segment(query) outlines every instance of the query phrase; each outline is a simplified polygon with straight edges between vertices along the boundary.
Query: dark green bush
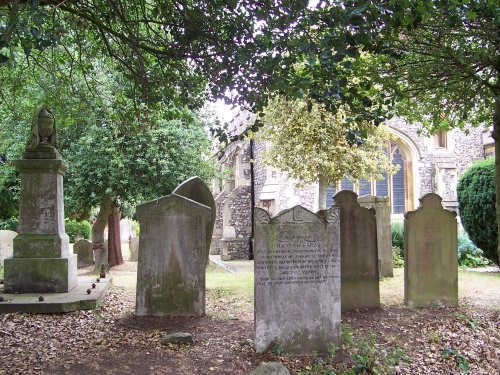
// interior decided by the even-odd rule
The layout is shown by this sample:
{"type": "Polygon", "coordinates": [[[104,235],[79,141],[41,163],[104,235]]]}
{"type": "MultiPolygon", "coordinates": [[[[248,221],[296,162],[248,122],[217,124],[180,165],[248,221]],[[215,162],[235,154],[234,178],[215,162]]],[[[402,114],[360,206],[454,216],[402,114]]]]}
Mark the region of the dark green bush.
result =
{"type": "Polygon", "coordinates": [[[466,232],[460,232],[458,236],[458,258],[459,266],[472,268],[479,267],[483,267],[488,265],[489,263],[488,259],[485,258],[482,250],[475,246],[473,242],[469,238],[466,232]]]}
{"type": "Polygon", "coordinates": [[[7,230],[18,231],[18,227],[19,221],[17,217],[12,217],[12,218],[5,220],[0,220],[0,230],[7,230]]]}
{"type": "Polygon", "coordinates": [[[460,178],[457,187],[458,202],[461,221],[463,226],[473,243],[478,247],[483,250],[485,257],[496,264],[499,263],[497,252],[498,235],[495,205],[496,198],[495,193],[495,184],[494,173],[495,167],[493,158],[489,158],[475,163],[464,172],[460,178]]]}
{"type": "Polygon", "coordinates": [[[401,253],[404,249],[404,226],[403,222],[393,222],[391,226],[392,244],[393,248],[395,247],[401,250],[401,253]]]}
{"type": "Polygon", "coordinates": [[[65,230],[68,235],[71,242],[75,242],[75,236],[80,235],[89,240],[91,236],[91,224],[87,221],[83,221],[79,222],[75,220],[71,219],[65,219],[65,230]]]}

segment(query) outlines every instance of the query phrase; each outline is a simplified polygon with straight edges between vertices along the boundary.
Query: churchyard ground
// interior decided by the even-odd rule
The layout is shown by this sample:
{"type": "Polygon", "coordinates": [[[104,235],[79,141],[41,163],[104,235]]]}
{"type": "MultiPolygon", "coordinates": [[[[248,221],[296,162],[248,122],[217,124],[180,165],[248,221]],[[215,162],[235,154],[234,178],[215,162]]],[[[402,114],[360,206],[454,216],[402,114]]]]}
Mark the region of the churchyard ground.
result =
{"type": "Polygon", "coordinates": [[[293,374],[324,374],[331,368],[337,374],[357,366],[373,373],[430,374],[456,374],[468,372],[472,374],[492,374],[500,372],[500,273],[459,271],[460,308],[409,309],[403,305],[403,269],[395,269],[395,278],[385,279],[381,282],[381,309],[362,309],[342,314],[342,348],[332,348],[332,355],[328,357],[280,357],[279,345],[264,354],[256,354],[247,341],[253,338],[253,275],[249,273],[230,273],[211,265],[207,268],[207,316],[200,318],[168,318],[134,317],[136,263],[127,262],[112,270],[114,285],[99,310],[50,315],[4,314],[0,316],[0,374],[86,374],[95,373],[118,374],[247,374],[265,360],[283,362],[293,374]],[[166,333],[187,332],[193,334],[195,345],[161,345],[160,341],[166,333]]]}

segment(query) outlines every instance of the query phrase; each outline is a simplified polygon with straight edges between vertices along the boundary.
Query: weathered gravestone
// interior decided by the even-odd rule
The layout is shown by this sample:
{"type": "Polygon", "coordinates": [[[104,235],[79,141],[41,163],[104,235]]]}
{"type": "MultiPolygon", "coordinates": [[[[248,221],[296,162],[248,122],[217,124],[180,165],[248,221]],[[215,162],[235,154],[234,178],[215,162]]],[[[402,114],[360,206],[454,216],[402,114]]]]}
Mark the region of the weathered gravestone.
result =
{"type": "Polygon", "coordinates": [[[122,218],[124,219],[121,219],[119,224],[120,230],[120,238],[121,242],[128,242],[129,240],[132,236],[132,224],[131,220],[127,218],[122,218]]]}
{"type": "Polygon", "coordinates": [[[207,262],[210,251],[210,247],[216,219],[216,205],[212,193],[206,184],[198,177],[194,176],[177,186],[173,193],[187,198],[204,205],[210,207],[211,211],[210,223],[207,227],[206,239],[207,247],[207,262]]]}
{"type": "Polygon", "coordinates": [[[322,216],[315,214],[300,206],[296,206],[291,209],[283,211],[272,219],[265,210],[255,207],[255,236],[254,257],[255,291],[255,345],[257,352],[263,352],[274,344],[280,346],[284,353],[294,355],[310,355],[314,352],[327,353],[332,344],[340,345],[340,250],[339,209],[333,208],[324,212],[322,216]]]}
{"type": "Polygon", "coordinates": [[[44,108],[40,108],[37,112],[33,121],[31,131],[31,141],[23,154],[23,159],[15,162],[16,167],[20,172],[21,184],[19,218],[19,234],[14,240],[13,257],[5,260],[5,293],[62,293],[67,292],[76,285],[77,275],[77,257],[69,251],[69,236],[65,233],[63,193],[63,174],[68,169],[56,148],[56,131],[54,117],[51,112],[44,108]]]}
{"type": "Polygon", "coordinates": [[[381,277],[393,277],[393,265],[392,248],[391,217],[390,199],[387,197],[383,197],[368,195],[358,197],[358,202],[362,207],[369,208],[374,208],[376,213],[377,241],[379,265],[379,272],[381,277]]]}
{"type": "Polygon", "coordinates": [[[130,257],[130,261],[138,261],[139,243],[139,237],[132,237],[134,238],[130,238],[129,243],[130,257]]]}
{"type": "Polygon", "coordinates": [[[211,215],[209,207],[177,194],[172,194],[138,206],[136,212],[141,228],[138,262],[136,304],[136,314],[161,316],[172,315],[200,316],[205,314],[205,269],[207,262],[207,232],[211,222],[211,215]]]}
{"type": "Polygon", "coordinates": [[[357,201],[357,194],[351,191],[344,190],[337,193],[334,197],[335,206],[340,208],[340,233],[341,255],[341,300],[342,312],[358,308],[380,307],[379,278],[376,223],[375,210],[361,207],[357,201]]]}
{"type": "Polygon", "coordinates": [[[0,230],[0,265],[4,266],[3,265],[4,260],[13,256],[13,241],[17,234],[16,232],[8,230],[0,230]]]}
{"type": "Polygon", "coordinates": [[[81,239],[73,245],[73,251],[77,256],[77,266],[78,268],[90,266],[94,264],[92,244],[91,242],[85,239],[81,239]]]}
{"type": "Polygon", "coordinates": [[[458,306],[458,265],[457,242],[457,226],[456,213],[443,208],[441,203],[442,199],[438,194],[430,193],[421,197],[419,209],[405,213],[405,252],[404,256],[405,268],[405,302],[409,307],[458,306]]]}

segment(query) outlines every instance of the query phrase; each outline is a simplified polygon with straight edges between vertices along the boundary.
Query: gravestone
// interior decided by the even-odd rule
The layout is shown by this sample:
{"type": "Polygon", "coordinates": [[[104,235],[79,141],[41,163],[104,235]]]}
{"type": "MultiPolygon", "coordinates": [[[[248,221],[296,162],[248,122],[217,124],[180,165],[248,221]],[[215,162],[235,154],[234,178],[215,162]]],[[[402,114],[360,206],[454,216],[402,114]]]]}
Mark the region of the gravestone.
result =
{"type": "Polygon", "coordinates": [[[341,254],[341,301],[342,311],[348,311],[353,309],[379,307],[380,303],[377,237],[375,210],[361,207],[357,201],[357,194],[351,191],[344,190],[337,193],[334,197],[335,206],[340,208],[340,232],[341,254]]]}
{"type": "Polygon", "coordinates": [[[207,185],[198,177],[195,176],[188,179],[176,187],[173,193],[187,198],[206,206],[210,207],[211,211],[210,223],[207,227],[206,239],[207,245],[207,262],[210,251],[210,247],[215,224],[216,218],[216,206],[215,201],[211,192],[207,185]]]}
{"type": "Polygon", "coordinates": [[[121,242],[128,242],[129,240],[132,236],[132,224],[131,220],[127,218],[124,218],[120,220],[120,238],[121,242]]]}
{"type": "Polygon", "coordinates": [[[129,240],[130,260],[131,261],[138,261],[139,241],[139,237],[134,237],[129,240]]]}
{"type": "Polygon", "coordinates": [[[67,168],[56,147],[56,130],[54,117],[50,111],[42,107],[37,112],[32,123],[31,134],[31,141],[23,154],[23,159],[15,161],[15,165],[20,173],[21,183],[19,217],[19,234],[14,240],[13,257],[5,260],[5,293],[66,293],[76,285],[77,275],[77,256],[70,252],[68,235],[65,233],[63,193],[63,175],[67,168]]]}
{"type": "Polygon", "coordinates": [[[391,217],[390,199],[387,197],[383,197],[368,195],[358,197],[358,202],[362,207],[369,208],[374,208],[376,213],[377,241],[379,265],[379,272],[381,277],[393,277],[393,263],[392,248],[391,217]]]}
{"type": "Polygon", "coordinates": [[[3,265],[4,260],[13,256],[13,241],[17,234],[16,232],[9,230],[0,230],[0,265],[4,266],[3,265]]]}
{"type": "Polygon", "coordinates": [[[443,209],[441,196],[431,193],[421,197],[419,209],[405,213],[405,284],[405,304],[411,307],[458,306],[458,264],[457,241],[457,227],[456,212],[443,209]]]}
{"type": "Polygon", "coordinates": [[[106,235],[104,240],[102,244],[93,244],[93,257],[95,266],[94,271],[95,272],[99,272],[101,268],[101,264],[105,266],[105,269],[109,270],[108,257],[108,249],[109,241],[107,237],[107,232],[105,232],[106,235]],[[94,246],[98,246],[99,247],[94,247],[94,246]]]}
{"type": "Polygon", "coordinates": [[[73,251],[77,256],[77,267],[79,268],[86,267],[90,266],[94,264],[92,245],[92,243],[85,239],[81,239],[73,245],[73,251]]]}
{"type": "Polygon", "coordinates": [[[296,206],[280,213],[272,219],[265,210],[255,207],[255,235],[254,258],[255,292],[255,346],[257,352],[262,352],[277,344],[286,354],[297,355],[310,355],[315,352],[325,354],[332,344],[340,345],[340,249],[339,212],[338,208],[333,208],[320,215],[315,214],[300,206],[296,206]]]}
{"type": "Polygon", "coordinates": [[[138,206],[136,214],[140,224],[141,231],[139,243],[140,252],[138,258],[136,305],[136,315],[142,316],[146,315],[163,316],[171,315],[200,316],[205,314],[205,270],[208,256],[207,239],[208,228],[211,224],[211,211],[209,207],[177,194],[172,194],[138,206]]]}

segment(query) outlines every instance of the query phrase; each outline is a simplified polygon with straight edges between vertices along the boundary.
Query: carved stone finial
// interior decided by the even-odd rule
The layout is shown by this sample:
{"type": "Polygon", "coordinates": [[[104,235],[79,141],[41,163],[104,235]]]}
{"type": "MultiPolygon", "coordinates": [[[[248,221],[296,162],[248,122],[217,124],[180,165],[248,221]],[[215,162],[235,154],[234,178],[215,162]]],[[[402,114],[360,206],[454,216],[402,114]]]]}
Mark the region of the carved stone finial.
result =
{"type": "Polygon", "coordinates": [[[56,149],[56,133],[55,120],[54,116],[50,110],[44,107],[40,107],[37,111],[34,117],[31,128],[31,138],[30,143],[28,149],[34,150],[41,144],[47,144],[52,146],[56,149]]]}

